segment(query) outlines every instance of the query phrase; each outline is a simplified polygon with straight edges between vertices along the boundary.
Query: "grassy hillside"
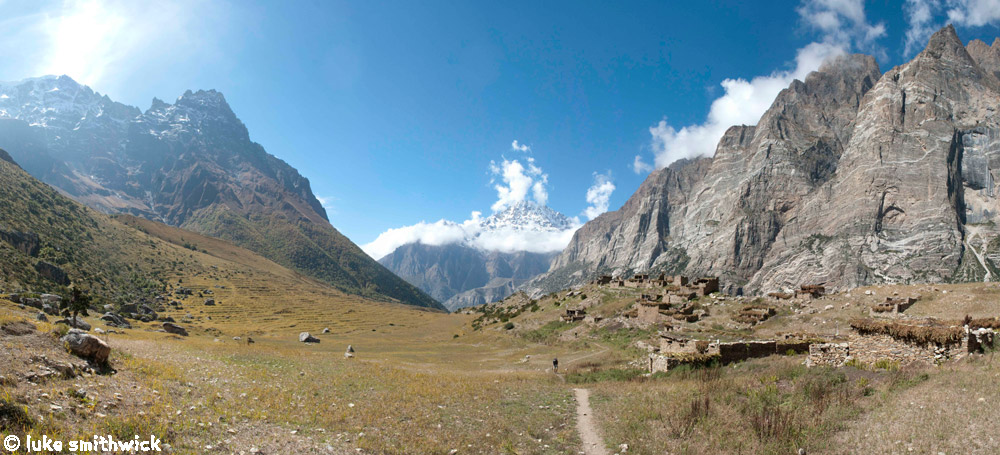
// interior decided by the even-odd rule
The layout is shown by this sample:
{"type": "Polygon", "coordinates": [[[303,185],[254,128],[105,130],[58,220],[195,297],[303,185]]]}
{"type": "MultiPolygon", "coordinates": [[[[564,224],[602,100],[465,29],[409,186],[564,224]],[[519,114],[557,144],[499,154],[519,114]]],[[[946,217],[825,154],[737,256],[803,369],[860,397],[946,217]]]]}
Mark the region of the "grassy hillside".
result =
{"type": "Polygon", "coordinates": [[[33,178],[0,151],[0,244],[0,288],[12,291],[48,291],[66,294],[68,284],[75,281],[103,301],[125,302],[161,292],[164,288],[163,273],[176,255],[164,250],[161,244],[63,196],[47,185],[33,178]],[[66,275],[66,280],[59,279],[60,271],[66,275]],[[45,274],[46,269],[57,272],[45,274]]]}
{"type": "Polygon", "coordinates": [[[194,213],[181,227],[226,240],[245,247],[282,264],[330,284],[346,293],[355,294],[369,299],[397,301],[420,307],[444,310],[442,305],[424,292],[400,278],[365,254],[362,250],[328,224],[302,219],[291,219],[282,212],[242,214],[222,205],[213,205],[194,213]]]}
{"type": "MultiPolygon", "coordinates": [[[[367,322],[398,313],[400,320],[427,312],[392,302],[374,302],[360,296],[347,294],[322,282],[290,270],[255,253],[222,240],[125,215],[109,217],[71,200],[29,175],[3,153],[0,159],[0,290],[12,292],[55,293],[68,296],[68,285],[73,283],[87,290],[95,297],[97,305],[108,303],[133,303],[185,287],[197,292],[207,290],[222,304],[194,311],[198,318],[226,328],[247,332],[250,323],[256,332],[269,329],[268,321],[281,319],[283,325],[296,314],[304,321],[325,321],[331,326],[355,324],[367,328],[367,322]],[[39,273],[43,263],[65,272],[67,281],[58,281],[39,273]],[[284,318],[274,317],[275,312],[283,312],[284,318]]],[[[183,302],[201,305],[196,297],[188,297],[183,302]]]]}

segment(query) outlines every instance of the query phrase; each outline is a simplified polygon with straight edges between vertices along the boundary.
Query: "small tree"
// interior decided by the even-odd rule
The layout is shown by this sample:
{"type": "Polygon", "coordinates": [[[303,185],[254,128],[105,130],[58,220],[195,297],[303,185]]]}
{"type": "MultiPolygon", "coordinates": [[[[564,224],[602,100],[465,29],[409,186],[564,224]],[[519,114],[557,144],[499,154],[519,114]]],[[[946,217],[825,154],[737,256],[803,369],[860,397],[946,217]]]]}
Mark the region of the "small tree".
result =
{"type": "Polygon", "coordinates": [[[72,289],[72,294],[70,299],[61,301],[60,304],[61,314],[66,317],[72,317],[72,326],[76,326],[78,315],[88,316],[89,315],[87,310],[90,304],[90,297],[82,292],[75,285],[72,289]]]}

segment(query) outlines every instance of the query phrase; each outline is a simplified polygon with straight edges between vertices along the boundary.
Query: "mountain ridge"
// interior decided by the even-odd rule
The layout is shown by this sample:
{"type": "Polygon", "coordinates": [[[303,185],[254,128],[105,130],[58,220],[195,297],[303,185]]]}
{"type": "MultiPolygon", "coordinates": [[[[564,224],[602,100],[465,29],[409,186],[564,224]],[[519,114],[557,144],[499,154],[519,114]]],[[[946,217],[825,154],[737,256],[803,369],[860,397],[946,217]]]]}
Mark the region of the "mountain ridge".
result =
{"type": "Polygon", "coordinates": [[[118,103],[65,76],[48,76],[24,80],[15,86],[0,84],[0,141],[27,170],[77,200],[102,212],[131,214],[228,240],[257,252],[277,262],[324,281],[347,293],[439,309],[444,306],[378,264],[329,224],[325,210],[313,194],[308,180],[285,162],[267,153],[264,148],[250,139],[249,132],[219,92],[212,90],[186,91],[172,105],[155,99],[146,111],[118,103]]]}
{"type": "Polygon", "coordinates": [[[623,208],[597,218],[581,228],[547,273],[522,287],[537,294],[580,284],[597,274],[648,271],[720,276],[728,293],[764,293],[818,282],[836,290],[877,283],[951,282],[996,278],[996,261],[1000,260],[1000,232],[995,228],[1000,160],[1000,122],[995,109],[1000,103],[1000,81],[993,69],[1000,46],[974,41],[965,46],[950,25],[936,32],[916,58],[882,74],[873,57],[858,54],[839,57],[782,91],[755,126],[733,126],[720,141],[714,157],[698,159],[701,167],[684,162],[653,172],[623,208]],[[689,176],[688,186],[672,183],[677,173],[689,176]]]}

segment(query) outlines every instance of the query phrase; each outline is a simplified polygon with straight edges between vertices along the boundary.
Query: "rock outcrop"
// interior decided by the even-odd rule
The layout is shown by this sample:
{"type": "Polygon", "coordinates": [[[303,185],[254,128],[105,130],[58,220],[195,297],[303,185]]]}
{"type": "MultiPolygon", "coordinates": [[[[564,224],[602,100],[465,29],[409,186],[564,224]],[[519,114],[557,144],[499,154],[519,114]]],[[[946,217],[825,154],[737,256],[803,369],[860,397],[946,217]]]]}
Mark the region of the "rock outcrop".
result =
{"type": "Polygon", "coordinates": [[[858,55],[838,57],[781,92],[756,126],[733,126],[720,141],[713,159],[680,162],[652,173],[622,209],[604,215],[583,226],[546,275],[526,286],[539,293],[580,283],[599,273],[664,272],[720,276],[725,291],[758,293],[793,288],[806,283],[825,283],[828,289],[840,289],[874,283],[937,282],[998,279],[995,262],[1000,258],[1000,229],[996,228],[1000,169],[1000,80],[1000,46],[974,42],[965,47],[950,26],[934,34],[925,50],[911,61],[882,75],[873,57],[858,55]]]}
{"type": "Polygon", "coordinates": [[[98,364],[104,364],[107,362],[111,349],[104,341],[79,329],[70,329],[68,333],[60,339],[72,354],[98,364]]]}

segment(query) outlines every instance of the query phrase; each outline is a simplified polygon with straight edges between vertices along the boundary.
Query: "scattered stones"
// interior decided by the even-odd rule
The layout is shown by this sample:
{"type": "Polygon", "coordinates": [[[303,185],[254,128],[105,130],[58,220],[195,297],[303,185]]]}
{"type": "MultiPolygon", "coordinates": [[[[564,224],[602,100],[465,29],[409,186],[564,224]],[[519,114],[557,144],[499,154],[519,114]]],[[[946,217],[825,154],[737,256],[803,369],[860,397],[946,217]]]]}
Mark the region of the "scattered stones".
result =
{"type": "Polygon", "coordinates": [[[349,345],[344,355],[346,359],[347,358],[353,358],[354,356],[355,350],[354,350],[352,345],[349,345]]]}
{"type": "Polygon", "coordinates": [[[204,305],[207,306],[215,306],[216,304],[215,300],[213,299],[207,299],[204,301],[204,305]]]}
{"type": "Polygon", "coordinates": [[[73,354],[96,363],[101,364],[106,363],[111,350],[109,346],[102,340],[79,329],[71,329],[68,333],[60,339],[73,354]]]}
{"type": "Polygon", "coordinates": [[[331,330],[328,328],[324,328],[322,331],[323,334],[326,334],[331,333],[331,330]]]}
{"type": "Polygon", "coordinates": [[[308,332],[302,332],[299,336],[299,341],[305,343],[320,343],[319,339],[313,336],[308,332]]]}

